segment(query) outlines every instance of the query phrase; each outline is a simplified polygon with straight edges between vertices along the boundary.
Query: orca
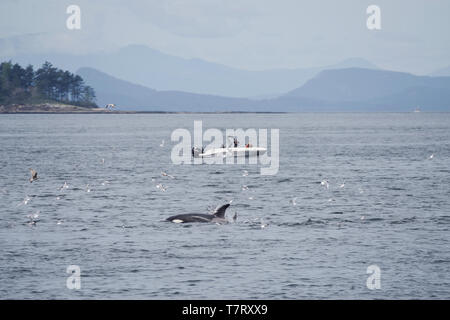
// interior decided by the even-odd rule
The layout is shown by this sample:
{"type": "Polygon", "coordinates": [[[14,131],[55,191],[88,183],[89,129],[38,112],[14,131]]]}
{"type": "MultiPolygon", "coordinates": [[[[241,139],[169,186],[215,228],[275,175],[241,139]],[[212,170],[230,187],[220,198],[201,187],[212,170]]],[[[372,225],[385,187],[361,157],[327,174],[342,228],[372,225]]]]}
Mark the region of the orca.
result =
{"type": "MultiPolygon", "coordinates": [[[[217,208],[213,214],[183,214],[172,216],[165,220],[176,223],[184,223],[203,222],[207,222],[223,224],[229,222],[225,218],[225,214],[226,210],[231,204],[226,204],[218,208],[217,208]]],[[[233,216],[233,220],[237,219],[233,216]]]]}

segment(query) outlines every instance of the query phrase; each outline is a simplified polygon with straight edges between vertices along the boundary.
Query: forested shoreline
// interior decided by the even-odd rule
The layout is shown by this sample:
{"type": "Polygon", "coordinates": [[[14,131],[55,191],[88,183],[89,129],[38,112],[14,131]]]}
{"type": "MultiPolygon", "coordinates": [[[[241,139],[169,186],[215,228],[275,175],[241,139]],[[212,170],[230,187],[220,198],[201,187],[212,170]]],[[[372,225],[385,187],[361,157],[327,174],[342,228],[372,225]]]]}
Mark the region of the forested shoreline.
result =
{"type": "Polygon", "coordinates": [[[8,61],[0,63],[0,105],[7,106],[25,104],[54,103],[61,103],[84,107],[92,108],[97,107],[95,102],[96,96],[93,88],[85,84],[83,78],[70,72],[55,68],[50,62],[46,62],[36,71],[31,64],[24,68],[18,64],[8,61]]]}

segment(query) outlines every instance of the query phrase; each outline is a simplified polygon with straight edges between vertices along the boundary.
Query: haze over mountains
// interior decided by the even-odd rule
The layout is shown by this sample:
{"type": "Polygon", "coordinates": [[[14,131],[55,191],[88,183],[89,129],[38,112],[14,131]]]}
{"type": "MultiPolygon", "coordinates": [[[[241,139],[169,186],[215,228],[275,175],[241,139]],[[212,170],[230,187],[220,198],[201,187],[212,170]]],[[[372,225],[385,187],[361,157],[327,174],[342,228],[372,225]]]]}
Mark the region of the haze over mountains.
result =
{"type": "Polygon", "coordinates": [[[6,57],[2,60],[10,59],[23,65],[31,64],[37,66],[48,60],[57,67],[74,72],[83,67],[93,68],[118,78],[158,90],[173,90],[233,97],[264,97],[282,94],[298,87],[322,70],[353,67],[370,68],[377,68],[374,64],[360,58],[351,58],[333,65],[321,67],[290,69],[279,69],[259,71],[252,71],[237,69],[199,59],[186,59],[166,54],[142,45],[131,45],[110,53],[101,53],[82,55],[58,54],[23,54],[12,57],[6,57]]]}
{"type": "MultiPolygon", "coordinates": [[[[425,111],[450,111],[450,77],[417,76],[412,74],[378,69],[375,65],[361,58],[352,58],[337,64],[323,67],[256,71],[242,70],[198,59],[186,59],[170,55],[139,45],[132,45],[110,53],[100,53],[85,55],[55,54],[33,54],[11,57],[11,61],[26,64],[40,65],[45,61],[50,61],[57,67],[77,71],[96,92],[98,105],[102,106],[112,102],[123,110],[158,111],[270,111],[274,112],[295,111],[411,111],[418,107],[425,111]]],[[[436,72],[437,75],[447,75],[445,68],[436,72]]]]}
{"type": "Polygon", "coordinates": [[[321,101],[326,105],[331,105],[340,108],[351,108],[363,110],[370,109],[389,111],[390,110],[407,111],[419,106],[429,110],[446,110],[450,105],[450,77],[417,76],[407,73],[379,70],[370,70],[357,68],[335,70],[327,70],[320,73],[301,87],[290,92],[285,96],[298,97],[321,101]]]}
{"type": "Polygon", "coordinates": [[[81,68],[77,72],[86,82],[95,86],[97,98],[97,103],[101,106],[111,103],[117,104],[120,110],[129,111],[187,111],[191,112],[214,111],[240,111],[246,109],[251,110],[253,101],[242,98],[230,98],[218,96],[197,94],[180,91],[159,91],[113,77],[107,74],[92,68],[81,68]]]}
{"type": "Polygon", "coordinates": [[[447,67],[443,68],[442,68],[438,70],[437,70],[430,74],[432,76],[450,76],[450,66],[447,67]]]}
{"type": "Polygon", "coordinates": [[[255,101],[251,99],[196,94],[178,91],[159,91],[119,79],[91,68],[81,68],[78,72],[86,81],[90,85],[96,89],[99,105],[114,103],[118,104],[122,110],[211,112],[224,111],[294,112],[309,111],[412,111],[418,106],[424,111],[450,111],[450,77],[439,77],[417,76],[405,73],[357,68],[351,68],[323,71],[300,87],[276,98],[255,101]]]}

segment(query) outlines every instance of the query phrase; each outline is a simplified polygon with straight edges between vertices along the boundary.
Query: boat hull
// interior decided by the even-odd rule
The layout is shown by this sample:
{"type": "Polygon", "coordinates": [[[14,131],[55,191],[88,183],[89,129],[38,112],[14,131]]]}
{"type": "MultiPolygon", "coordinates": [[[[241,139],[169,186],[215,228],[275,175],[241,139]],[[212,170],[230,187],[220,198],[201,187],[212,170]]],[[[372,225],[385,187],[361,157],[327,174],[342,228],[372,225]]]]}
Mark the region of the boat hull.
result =
{"type": "Polygon", "coordinates": [[[216,156],[223,157],[247,157],[258,156],[264,154],[267,150],[266,148],[258,147],[232,147],[228,148],[217,148],[208,150],[202,153],[198,153],[194,154],[194,157],[218,157],[216,156]]]}

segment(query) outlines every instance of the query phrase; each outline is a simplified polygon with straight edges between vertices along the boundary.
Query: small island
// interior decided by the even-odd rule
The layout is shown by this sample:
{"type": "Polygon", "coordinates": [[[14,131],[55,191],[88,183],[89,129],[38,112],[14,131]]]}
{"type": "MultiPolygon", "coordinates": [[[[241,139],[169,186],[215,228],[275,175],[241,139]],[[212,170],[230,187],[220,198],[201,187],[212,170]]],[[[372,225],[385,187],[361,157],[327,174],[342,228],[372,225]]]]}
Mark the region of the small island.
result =
{"type": "Polygon", "coordinates": [[[49,62],[45,62],[39,70],[34,70],[32,65],[29,65],[25,68],[16,63],[9,61],[0,64],[0,113],[103,113],[108,111],[98,107],[95,102],[96,96],[93,88],[85,84],[83,78],[70,72],[56,68],[49,62]]]}

